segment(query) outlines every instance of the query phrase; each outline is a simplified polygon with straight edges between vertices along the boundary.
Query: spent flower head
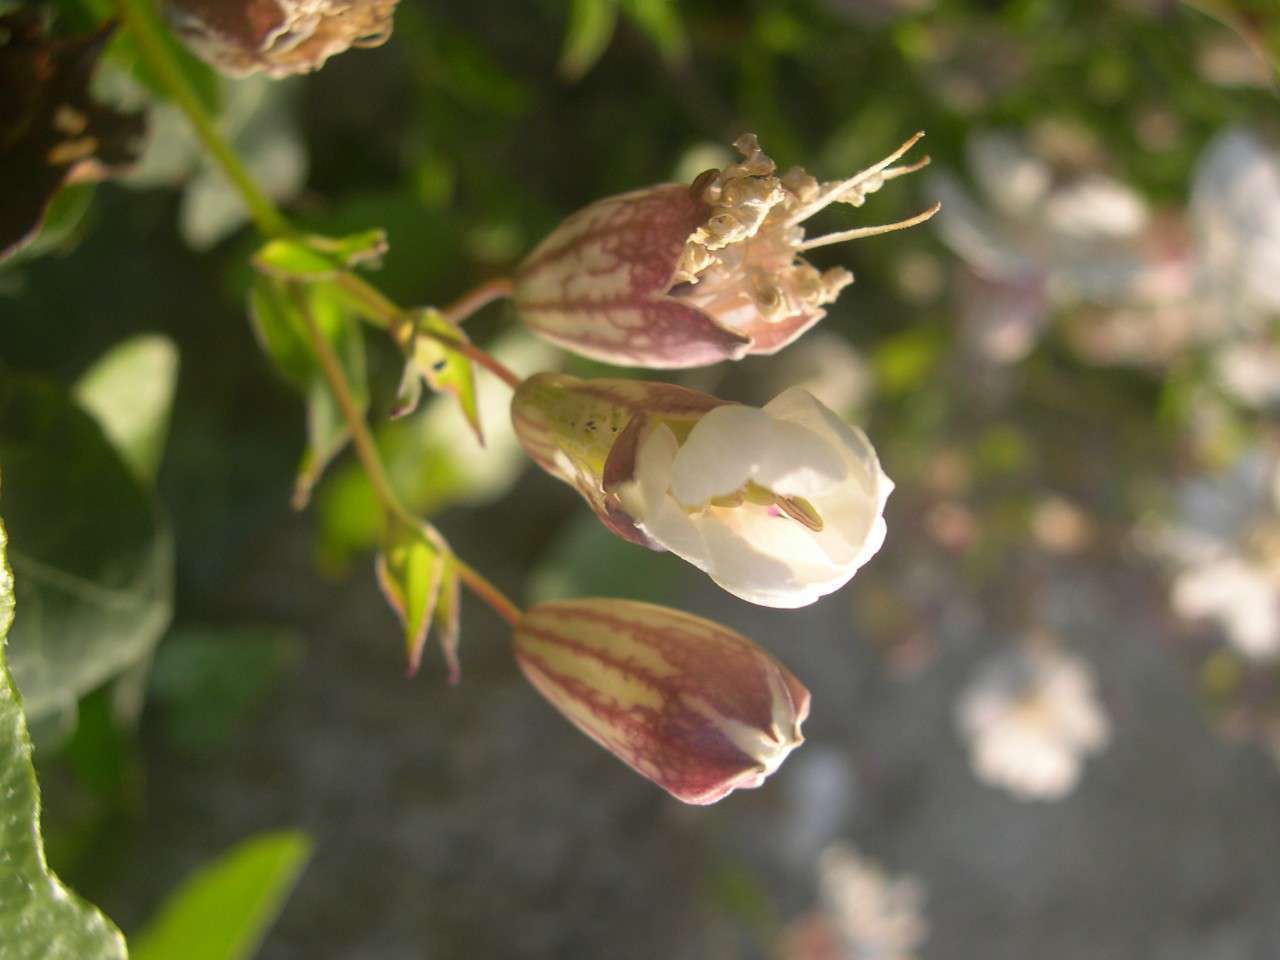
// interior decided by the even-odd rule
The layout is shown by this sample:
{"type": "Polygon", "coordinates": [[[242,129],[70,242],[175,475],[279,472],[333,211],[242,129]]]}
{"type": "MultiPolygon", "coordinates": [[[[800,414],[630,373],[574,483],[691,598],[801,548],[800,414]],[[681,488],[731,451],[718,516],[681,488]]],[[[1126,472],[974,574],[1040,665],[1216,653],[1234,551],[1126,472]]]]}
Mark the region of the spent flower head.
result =
{"type": "Polygon", "coordinates": [[[579,354],[612,363],[655,368],[693,367],[752,354],[771,354],[790,343],[825,316],[825,308],[854,277],[841,267],[820,271],[801,256],[808,249],[908,227],[928,219],[937,208],[895,224],[862,228],[806,239],[803,222],[837,201],[857,206],[889,180],[917,170],[929,160],[898,167],[892,165],[924,134],[916,134],[888,157],[849,178],[822,184],[797,166],[781,174],[750,133],[735,141],[742,160],[697,176],[691,185],[663,184],[599,201],[572,215],[536,247],[518,269],[513,298],[519,316],[530,329],[579,354]]]}

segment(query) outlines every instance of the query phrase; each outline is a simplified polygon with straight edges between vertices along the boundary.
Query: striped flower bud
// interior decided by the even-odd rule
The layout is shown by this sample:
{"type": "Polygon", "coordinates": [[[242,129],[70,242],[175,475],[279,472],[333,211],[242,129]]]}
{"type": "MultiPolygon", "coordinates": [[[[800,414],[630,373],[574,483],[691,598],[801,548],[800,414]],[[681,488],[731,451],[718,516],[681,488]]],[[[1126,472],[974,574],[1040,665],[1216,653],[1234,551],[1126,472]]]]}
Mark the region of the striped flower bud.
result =
{"type": "Polygon", "coordinates": [[[519,316],[530,329],[574,352],[609,363],[654,368],[696,367],[751,354],[772,354],[796,339],[825,315],[825,308],[854,277],[842,267],[820,272],[800,255],[815,247],[904,228],[929,218],[937,208],[895,224],[855,229],[806,240],[802,223],[835,201],[859,206],[888,180],[921,168],[929,158],[908,166],[891,167],[923,134],[917,134],[887,158],[848,179],[821,184],[799,167],[778,176],[774,162],[762,152],[754,135],[746,134],[734,144],[744,159],[719,170],[707,170],[690,185],[663,184],[599,201],[569,217],[534,249],[517,271],[513,298],[519,316]]]}
{"type": "Polygon", "coordinates": [[[781,608],[800,608],[841,587],[878,551],[887,532],[882,510],[893,487],[865,433],[839,419],[804,389],[790,388],[761,409],[735,404],[675,385],[614,379],[584,380],[560,374],[539,374],[525,381],[514,394],[511,417],[521,446],[547,471],[577,489],[609,528],[630,541],[671,551],[708,574],[722,588],[750,602],[781,608]]]}
{"type": "Polygon", "coordinates": [[[708,620],[665,607],[617,599],[579,599],[541,604],[526,612],[514,632],[514,651],[521,670],[540,693],[575,726],[635,770],[686,804],[711,804],[738,788],[758,787],[804,739],[799,728],[808,715],[810,693],[786,668],[742,635],[708,620]]]}

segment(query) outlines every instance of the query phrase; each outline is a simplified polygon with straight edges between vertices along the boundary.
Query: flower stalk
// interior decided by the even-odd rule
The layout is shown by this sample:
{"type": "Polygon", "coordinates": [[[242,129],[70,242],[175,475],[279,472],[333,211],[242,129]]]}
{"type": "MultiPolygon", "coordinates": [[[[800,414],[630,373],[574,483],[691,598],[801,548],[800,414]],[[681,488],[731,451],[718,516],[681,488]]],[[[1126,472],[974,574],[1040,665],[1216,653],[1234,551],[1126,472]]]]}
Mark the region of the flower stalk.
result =
{"type": "MultiPolygon", "coordinates": [[[[117,0],[117,7],[122,21],[135,37],[142,57],[161,79],[200,140],[244,202],[258,231],[268,238],[293,235],[296,230],[271,200],[256,184],[237,155],[224,138],[165,44],[150,0],[117,0]]],[[[338,285],[363,305],[365,318],[386,329],[399,341],[407,339],[413,330],[413,322],[405,311],[362,278],[348,270],[336,277],[338,285]]],[[[485,283],[466,294],[443,312],[457,324],[494,300],[510,295],[511,281],[500,279],[485,283]]],[[[520,381],[519,377],[482,349],[432,330],[419,330],[416,334],[434,339],[468,357],[514,388],[520,381]]]]}
{"type": "MultiPolygon", "coordinates": [[[[413,527],[420,523],[403,505],[395,493],[381,460],[373,437],[354,397],[333,347],[323,336],[299,288],[294,284],[291,291],[306,326],[310,343],[350,432],[352,444],[376,498],[387,520],[397,520],[413,527]]],[[[450,560],[469,589],[513,627],[520,619],[523,612],[500,589],[450,550],[450,560]]]]}
{"type": "Polygon", "coordinates": [[[198,137],[240,195],[259,231],[269,237],[284,236],[294,232],[289,223],[253,180],[234,151],[220,134],[213,119],[207,112],[171,54],[156,23],[156,13],[150,0],[117,0],[117,7],[122,21],[135,38],[141,55],[161,79],[176,103],[186,116],[198,137]]]}

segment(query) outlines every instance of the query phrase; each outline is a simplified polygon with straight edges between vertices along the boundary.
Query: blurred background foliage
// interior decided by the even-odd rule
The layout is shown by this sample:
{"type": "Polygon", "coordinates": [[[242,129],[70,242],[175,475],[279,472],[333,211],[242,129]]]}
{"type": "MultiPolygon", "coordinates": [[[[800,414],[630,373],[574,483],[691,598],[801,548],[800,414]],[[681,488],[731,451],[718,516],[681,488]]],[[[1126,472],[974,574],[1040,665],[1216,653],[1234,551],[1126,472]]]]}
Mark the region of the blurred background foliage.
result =
{"type": "MultiPolygon", "coordinates": [[[[373,280],[401,305],[441,305],[513,265],[567,214],[594,199],[725,163],[735,136],[752,129],[773,158],[830,179],[868,165],[919,128],[939,176],[892,183],[860,212],[823,214],[833,227],[895,220],[958,188],[981,212],[814,255],[818,266],[848,265],[858,277],[816,332],[781,355],[682,374],[686,384],[757,404],[799,381],[866,428],[898,488],[889,505],[887,547],[847,590],[791,621],[716,596],[676,561],[614,540],[564,488],[528,470],[506,424],[504,388],[479,374],[488,451],[479,452],[455,408],[433,398],[411,417],[387,422],[401,369],[385,337],[365,337],[372,405],[390,472],[409,506],[435,516],[459,553],[524,600],[600,593],[666,602],[725,620],[766,644],[816,690],[811,741],[764,790],[697,815],[679,809],[567,730],[518,684],[492,617],[467,601],[462,688],[446,691],[438,663],[403,681],[396,627],[373,593],[369,550],[379,534],[371,491],[349,458],[329,468],[306,515],[290,512],[290,493],[305,439],[302,407],[273,373],[245,316],[255,239],[242,208],[120,34],[95,82],[101,97],[147,110],[150,138],[141,162],[121,181],[64,188],[34,243],[0,268],[0,504],[16,557],[17,615],[9,655],[35,737],[50,864],[132,935],[187,872],[250,833],[296,825],[313,836],[318,856],[262,956],[1009,957],[1266,957],[1280,950],[1280,869],[1247,854],[1278,836],[1280,709],[1275,651],[1238,644],[1220,605],[1178,603],[1180,507],[1256,451],[1275,451],[1280,390],[1242,391],[1218,360],[1238,340],[1254,358],[1280,349],[1279,310],[1257,320],[1225,305],[1227,332],[1173,336],[1184,314],[1205,318],[1191,197],[1215,136],[1246,128],[1280,171],[1277,87],[1280,20],[1268,2],[975,3],[956,0],[547,0],[525,4],[401,0],[387,46],[338,56],[316,75],[287,81],[225,80],[188,56],[185,68],[254,176],[302,227],[333,236],[381,226],[391,243],[373,280]],[[951,710],[976,663],[1019,652],[1043,635],[1093,664],[1113,743],[1060,816],[974,787],[951,710]],[[1126,194],[1069,211],[1110,224],[1134,197],[1146,219],[1134,236],[1057,235],[1033,214],[1011,218],[987,184],[1031,171],[1056,187],[1104,176],[1126,194]],[[124,592],[105,609],[29,574],[53,566],[124,592]],[[838,844],[841,835],[922,883],[926,898],[838,844]],[[1136,265],[1101,296],[1085,281],[1128,258],[1136,265]],[[1130,847],[1149,802],[1168,829],[1130,847]],[[1112,914],[1131,895],[1136,917],[1162,915],[1154,932],[1112,914]],[[1127,353],[1089,332],[1116,328],[1138,341],[1127,353]],[[43,521],[63,509],[74,543],[43,521]]],[[[609,372],[533,341],[504,307],[487,309],[467,330],[517,371],[609,372]]],[[[183,914],[215,915],[222,893],[183,888],[136,953],[159,958],[183,914]]],[[[305,857],[306,840],[289,836],[255,868],[270,914],[305,857]]],[[[1280,243],[1280,188],[1263,174],[1238,245],[1280,243]]],[[[106,0],[61,0],[52,10],[55,31],[82,32],[110,14],[106,0]]],[[[1200,189],[1223,219],[1247,168],[1200,189]]],[[[1280,562],[1267,542],[1263,577],[1280,603],[1280,562]]]]}

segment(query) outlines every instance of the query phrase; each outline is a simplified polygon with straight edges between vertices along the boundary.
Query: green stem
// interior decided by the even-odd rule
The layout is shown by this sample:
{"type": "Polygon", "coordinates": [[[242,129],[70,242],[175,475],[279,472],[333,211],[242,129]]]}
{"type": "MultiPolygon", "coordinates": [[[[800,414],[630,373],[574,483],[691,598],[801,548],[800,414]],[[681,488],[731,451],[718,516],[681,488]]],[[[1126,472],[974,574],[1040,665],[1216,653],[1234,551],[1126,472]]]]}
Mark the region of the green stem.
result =
{"type": "MultiPolygon", "coordinates": [[[[306,325],[309,339],[331,391],[346,422],[354,448],[378,502],[388,520],[395,520],[417,529],[422,523],[404,507],[395,492],[383,465],[373,436],[355,399],[340,362],[332,346],[320,331],[305,296],[297,285],[291,285],[291,293],[306,325]]],[[[522,616],[521,609],[498,588],[450,550],[450,560],[467,587],[511,625],[515,626],[522,616]]]]}
{"type": "MultiPolygon", "coordinates": [[[[175,60],[158,23],[151,0],[115,0],[122,21],[133,36],[142,58],[158,75],[208,151],[240,195],[260,233],[269,237],[291,235],[294,231],[283,215],[259,188],[218,129],[175,60]]],[[[302,296],[297,297],[320,365],[350,430],[354,448],[382,509],[387,515],[415,526],[419,523],[398,500],[383,467],[375,443],[331,345],[321,335],[302,296]]],[[[349,272],[338,275],[338,284],[366,308],[360,311],[397,338],[413,330],[410,316],[366,281],[349,272]]],[[[454,554],[451,558],[463,582],[512,626],[522,617],[520,609],[488,580],[454,554]]],[[[481,364],[514,389],[521,379],[489,354],[472,344],[420,330],[481,364]]],[[[482,287],[449,309],[459,314],[469,314],[494,299],[509,294],[509,284],[497,280],[482,287]]]]}
{"type": "MultiPolygon", "coordinates": [[[[371,285],[354,273],[345,272],[338,275],[335,281],[338,287],[350,296],[361,313],[372,323],[387,330],[403,350],[415,332],[415,325],[411,316],[371,285]]],[[[419,327],[415,335],[428,337],[460,353],[491,372],[514,390],[522,381],[521,377],[486,351],[463,339],[459,339],[419,327]]],[[[503,290],[509,288],[509,281],[496,281],[482,286],[464,296],[460,302],[477,304],[470,312],[506,294],[503,290]]],[[[453,319],[449,311],[459,311],[456,303],[444,313],[453,319]]],[[[464,320],[470,313],[461,314],[464,320]]]]}
{"type": "Polygon", "coordinates": [[[259,230],[266,236],[288,235],[292,230],[286,219],[252,179],[238,157],[225,141],[176,61],[157,22],[157,15],[149,0],[116,0],[121,19],[132,34],[142,57],[161,79],[175,102],[187,117],[199,138],[241,196],[259,230]]]}

